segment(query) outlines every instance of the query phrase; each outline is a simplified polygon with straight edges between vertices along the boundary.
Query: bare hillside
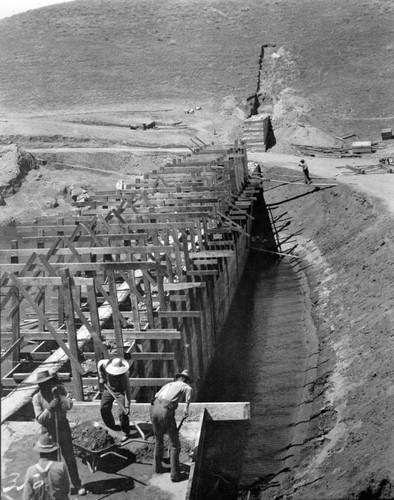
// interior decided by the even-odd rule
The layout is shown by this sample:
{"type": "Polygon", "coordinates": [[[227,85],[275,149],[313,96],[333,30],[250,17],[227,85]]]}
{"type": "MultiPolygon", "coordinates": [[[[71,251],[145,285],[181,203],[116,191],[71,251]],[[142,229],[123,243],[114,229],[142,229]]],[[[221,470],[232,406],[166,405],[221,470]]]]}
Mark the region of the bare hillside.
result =
{"type": "Polygon", "coordinates": [[[152,0],[80,0],[37,10],[0,21],[0,44],[3,48],[0,54],[0,91],[2,110],[40,113],[62,109],[123,108],[131,103],[167,102],[211,99],[233,94],[243,99],[256,91],[261,44],[277,44],[266,51],[264,64],[268,70],[262,82],[262,89],[270,99],[277,99],[281,91],[290,86],[298,90],[310,100],[309,118],[326,131],[347,131],[354,126],[363,134],[374,133],[393,116],[394,40],[394,4],[389,0],[246,0],[169,0],[163,3],[152,0]]]}

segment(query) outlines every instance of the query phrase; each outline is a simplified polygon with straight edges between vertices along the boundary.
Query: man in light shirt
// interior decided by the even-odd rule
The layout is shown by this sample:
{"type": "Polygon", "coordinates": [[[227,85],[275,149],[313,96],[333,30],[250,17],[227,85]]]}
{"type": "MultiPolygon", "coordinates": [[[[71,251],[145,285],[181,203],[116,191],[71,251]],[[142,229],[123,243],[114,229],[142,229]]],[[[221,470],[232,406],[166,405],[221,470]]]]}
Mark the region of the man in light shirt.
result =
{"type": "Polygon", "coordinates": [[[168,434],[171,446],[170,450],[171,480],[174,482],[180,482],[183,478],[180,472],[179,457],[181,447],[175,418],[175,412],[181,399],[185,396],[186,407],[183,418],[187,418],[192,394],[191,379],[189,375],[189,371],[186,369],[180,373],[176,373],[174,381],[167,384],[160,389],[156,394],[152,404],[150,413],[155,437],[154,465],[156,474],[165,472],[162,463],[164,448],[164,434],[168,434]]]}

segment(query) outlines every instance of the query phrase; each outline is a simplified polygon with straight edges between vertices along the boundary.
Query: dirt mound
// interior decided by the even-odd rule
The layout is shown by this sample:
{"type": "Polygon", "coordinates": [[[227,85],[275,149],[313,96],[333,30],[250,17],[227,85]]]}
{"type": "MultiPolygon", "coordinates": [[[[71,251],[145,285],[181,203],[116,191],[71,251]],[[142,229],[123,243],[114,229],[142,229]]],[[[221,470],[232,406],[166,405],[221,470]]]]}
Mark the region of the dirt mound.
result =
{"type": "Polygon", "coordinates": [[[93,451],[99,451],[107,448],[113,445],[116,441],[105,430],[100,427],[96,427],[90,422],[79,425],[72,429],[72,437],[74,443],[87,449],[93,451]]]}
{"type": "Polygon", "coordinates": [[[0,148],[0,196],[5,197],[13,195],[18,190],[29,171],[36,168],[36,163],[34,157],[30,154],[17,147],[14,143],[8,146],[0,148]]]}

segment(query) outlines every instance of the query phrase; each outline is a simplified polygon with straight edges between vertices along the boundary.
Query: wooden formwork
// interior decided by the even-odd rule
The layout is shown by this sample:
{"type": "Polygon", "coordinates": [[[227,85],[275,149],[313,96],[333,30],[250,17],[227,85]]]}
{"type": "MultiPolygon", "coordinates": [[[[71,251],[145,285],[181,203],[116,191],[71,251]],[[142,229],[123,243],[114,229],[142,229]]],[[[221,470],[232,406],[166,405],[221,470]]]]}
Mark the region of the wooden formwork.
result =
{"type": "Polygon", "coordinates": [[[252,180],[248,174],[245,148],[236,144],[230,148],[207,147],[186,158],[172,163],[118,190],[97,192],[89,201],[75,204],[74,214],[61,217],[44,217],[17,227],[19,238],[10,249],[0,251],[1,339],[9,345],[1,360],[12,357],[13,369],[1,379],[3,387],[11,391],[2,401],[2,422],[8,418],[28,401],[35,389],[35,372],[43,367],[55,369],[65,381],[70,380],[73,394],[78,401],[96,397],[95,360],[118,356],[128,358],[134,398],[142,402],[147,400],[157,388],[171,380],[175,373],[185,367],[189,368],[198,390],[201,385],[248,256],[249,239],[253,218],[253,203],[261,188],[258,180],[252,180]]]}

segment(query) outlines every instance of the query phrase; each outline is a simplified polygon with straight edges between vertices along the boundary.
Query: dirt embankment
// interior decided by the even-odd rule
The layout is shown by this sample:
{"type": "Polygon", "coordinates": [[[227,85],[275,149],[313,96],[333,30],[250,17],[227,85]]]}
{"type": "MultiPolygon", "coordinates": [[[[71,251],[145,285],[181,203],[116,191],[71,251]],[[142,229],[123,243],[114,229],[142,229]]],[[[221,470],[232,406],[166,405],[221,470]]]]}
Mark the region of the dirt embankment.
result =
{"type": "Polygon", "coordinates": [[[20,187],[22,183],[30,171],[36,169],[36,162],[34,156],[20,149],[15,145],[10,145],[6,147],[0,147],[0,198],[13,195],[20,187]]]}
{"type": "MultiPolygon", "coordinates": [[[[280,212],[288,211],[293,220],[288,233],[298,233],[298,250],[312,290],[312,312],[320,341],[318,378],[311,391],[314,408],[307,438],[302,447],[300,465],[291,472],[283,490],[275,493],[291,499],[337,499],[394,498],[394,391],[392,379],[392,356],[394,344],[394,297],[392,291],[393,275],[394,227],[393,218],[379,200],[353,191],[344,185],[330,189],[321,190],[282,205],[280,212]]],[[[309,190],[306,186],[293,185],[266,192],[266,201],[270,203],[291,198],[309,190]]],[[[268,175],[293,173],[287,169],[267,169],[268,175]]],[[[261,498],[273,498],[273,492],[270,488],[261,498]]],[[[275,186],[267,183],[264,189],[275,186]]]]}

